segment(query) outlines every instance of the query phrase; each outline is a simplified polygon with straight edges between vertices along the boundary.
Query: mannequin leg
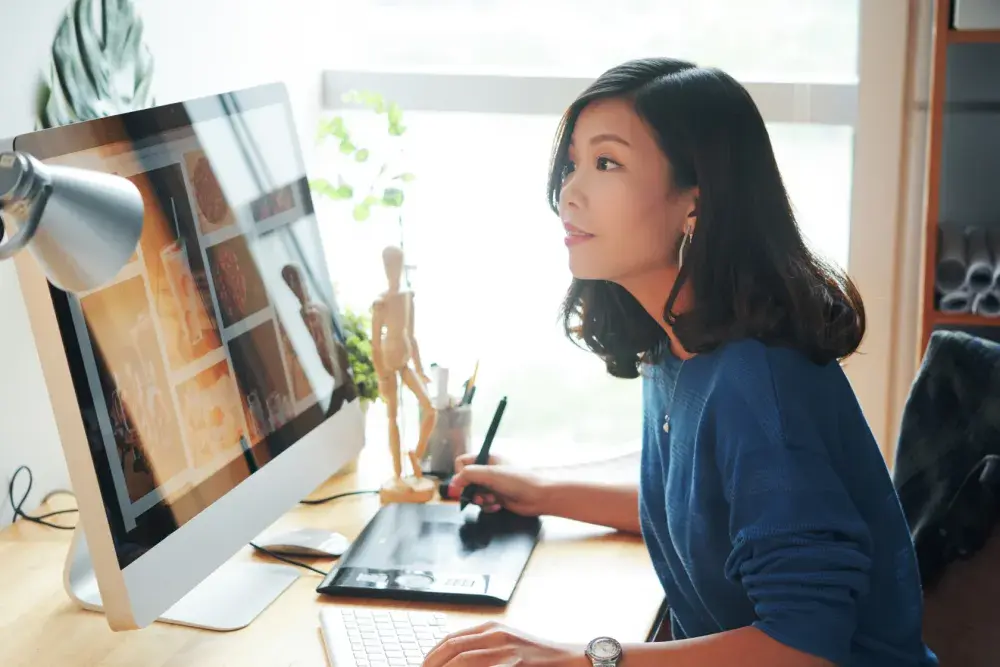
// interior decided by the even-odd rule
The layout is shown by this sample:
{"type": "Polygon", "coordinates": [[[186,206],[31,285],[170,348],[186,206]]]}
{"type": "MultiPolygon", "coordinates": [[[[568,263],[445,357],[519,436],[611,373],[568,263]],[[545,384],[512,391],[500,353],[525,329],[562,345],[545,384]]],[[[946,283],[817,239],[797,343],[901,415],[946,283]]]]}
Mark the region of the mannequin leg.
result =
{"type": "Polygon", "coordinates": [[[422,382],[408,365],[401,371],[400,375],[403,382],[416,397],[423,413],[418,444],[416,450],[408,452],[413,470],[413,475],[419,478],[423,476],[420,463],[426,452],[429,440],[435,426],[437,418],[437,412],[431,401],[426,388],[422,382]]]}
{"type": "Polygon", "coordinates": [[[382,397],[386,405],[388,426],[389,446],[394,468],[394,474],[397,479],[402,478],[401,441],[398,420],[398,378],[396,373],[391,373],[385,381],[382,388],[382,397]]]}

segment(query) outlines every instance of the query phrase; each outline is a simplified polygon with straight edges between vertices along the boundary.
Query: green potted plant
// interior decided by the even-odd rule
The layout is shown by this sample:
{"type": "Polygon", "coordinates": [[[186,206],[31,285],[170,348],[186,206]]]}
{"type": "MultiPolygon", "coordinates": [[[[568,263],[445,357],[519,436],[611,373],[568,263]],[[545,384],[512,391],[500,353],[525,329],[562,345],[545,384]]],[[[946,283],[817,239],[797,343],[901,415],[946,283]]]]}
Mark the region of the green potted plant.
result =
{"type": "MultiPolygon", "coordinates": [[[[371,319],[367,314],[357,312],[349,308],[343,308],[340,321],[349,364],[351,369],[361,410],[367,421],[368,410],[372,402],[379,398],[377,378],[372,357],[371,332],[371,319]]],[[[337,476],[353,473],[358,469],[358,456],[336,472],[337,476]]]]}
{"type": "Polygon", "coordinates": [[[379,397],[376,374],[372,358],[371,329],[371,318],[366,314],[358,313],[350,309],[344,309],[342,321],[345,338],[345,344],[362,408],[366,412],[370,403],[379,397]]]}

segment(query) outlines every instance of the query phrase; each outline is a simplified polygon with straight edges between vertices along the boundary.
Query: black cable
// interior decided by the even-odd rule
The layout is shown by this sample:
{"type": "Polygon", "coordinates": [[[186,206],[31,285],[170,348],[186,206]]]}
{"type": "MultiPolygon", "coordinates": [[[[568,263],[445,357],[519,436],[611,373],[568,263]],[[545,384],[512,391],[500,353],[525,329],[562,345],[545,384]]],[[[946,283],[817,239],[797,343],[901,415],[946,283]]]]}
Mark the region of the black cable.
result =
{"type": "MultiPolygon", "coordinates": [[[[75,525],[68,526],[51,522],[45,520],[55,516],[79,512],[77,508],[73,508],[49,512],[38,516],[32,516],[23,511],[23,506],[29,496],[33,483],[33,475],[29,467],[21,465],[14,472],[9,482],[8,493],[14,514],[13,523],[20,518],[39,525],[61,530],[75,530],[75,525]],[[14,487],[18,475],[22,472],[26,473],[28,478],[27,487],[20,499],[16,501],[14,487]]],[[[42,505],[54,495],[66,495],[75,496],[71,491],[63,490],[56,490],[46,495],[42,500],[42,505]]]]}
{"type": "Polygon", "coordinates": [[[348,497],[353,496],[375,494],[380,493],[376,490],[358,490],[354,491],[338,493],[330,496],[317,499],[305,499],[300,501],[301,504],[310,505],[318,505],[348,497]]]}
{"type": "MultiPolygon", "coordinates": [[[[54,516],[78,512],[78,508],[73,508],[53,511],[39,516],[32,516],[23,511],[23,506],[29,496],[33,483],[33,475],[29,467],[22,465],[15,470],[10,480],[8,492],[13,509],[15,522],[20,518],[33,523],[60,530],[73,530],[75,526],[61,525],[45,520],[54,516]],[[23,471],[28,477],[27,487],[20,499],[15,502],[15,493],[14,486],[18,477],[23,471]]],[[[250,542],[250,546],[257,551],[277,560],[288,564],[310,570],[325,577],[328,573],[311,565],[292,559],[250,542]]],[[[344,492],[317,499],[307,499],[299,502],[308,505],[318,505],[348,497],[379,493],[375,490],[359,490],[355,491],[344,492]]],[[[53,496],[63,494],[75,496],[71,491],[63,490],[56,490],[46,495],[42,500],[43,504],[53,496]]]]}
{"type": "Polygon", "coordinates": [[[307,569],[320,575],[326,577],[329,573],[305,563],[291,559],[260,546],[250,541],[250,546],[254,548],[257,551],[265,554],[275,559],[291,565],[307,569]]]}
{"type": "MultiPolygon", "coordinates": [[[[277,560],[288,564],[306,569],[326,577],[329,573],[312,566],[306,563],[289,558],[251,542],[249,545],[257,551],[277,560]]],[[[319,505],[348,497],[372,494],[377,494],[378,490],[357,490],[355,491],[343,492],[317,499],[305,499],[300,501],[301,504],[308,505],[319,505]]]]}

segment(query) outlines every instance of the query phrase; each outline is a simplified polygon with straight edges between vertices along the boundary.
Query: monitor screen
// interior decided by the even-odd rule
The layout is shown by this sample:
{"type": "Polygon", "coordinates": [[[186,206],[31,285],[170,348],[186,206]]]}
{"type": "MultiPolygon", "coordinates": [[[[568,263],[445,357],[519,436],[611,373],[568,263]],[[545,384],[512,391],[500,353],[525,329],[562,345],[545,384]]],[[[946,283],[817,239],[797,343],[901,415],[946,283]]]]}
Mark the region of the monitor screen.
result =
{"type": "Polygon", "coordinates": [[[19,136],[15,147],[47,163],[94,169],[127,177],[137,186],[145,202],[144,228],[136,254],[113,282],[91,292],[74,295],[50,289],[120,565],[122,569],[325,421],[356,393],[285,87],[270,85],[19,136]]]}

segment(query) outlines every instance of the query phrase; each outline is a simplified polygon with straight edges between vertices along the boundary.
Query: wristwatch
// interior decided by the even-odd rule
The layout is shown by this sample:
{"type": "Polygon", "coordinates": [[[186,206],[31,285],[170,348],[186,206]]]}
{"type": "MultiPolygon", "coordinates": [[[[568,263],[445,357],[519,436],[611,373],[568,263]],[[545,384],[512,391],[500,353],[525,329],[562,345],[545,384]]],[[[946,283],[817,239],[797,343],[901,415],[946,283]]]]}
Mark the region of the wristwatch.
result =
{"type": "Polygon", "coordinates": [[[585,650],[585,654],[591,661],[594,667],[616,667],[622,656],[622,646],[618,641],[612,638],[603,636],[594,639],[588,644],[585,650]]]}

